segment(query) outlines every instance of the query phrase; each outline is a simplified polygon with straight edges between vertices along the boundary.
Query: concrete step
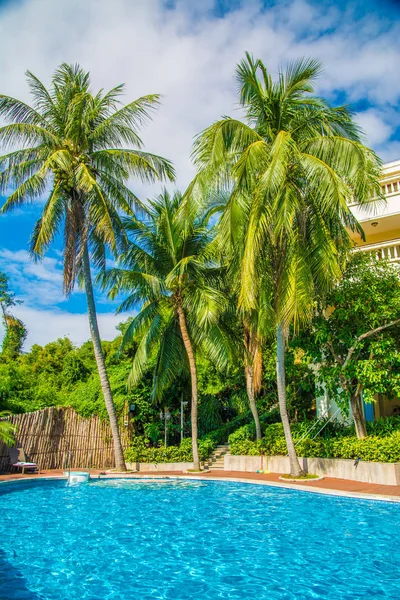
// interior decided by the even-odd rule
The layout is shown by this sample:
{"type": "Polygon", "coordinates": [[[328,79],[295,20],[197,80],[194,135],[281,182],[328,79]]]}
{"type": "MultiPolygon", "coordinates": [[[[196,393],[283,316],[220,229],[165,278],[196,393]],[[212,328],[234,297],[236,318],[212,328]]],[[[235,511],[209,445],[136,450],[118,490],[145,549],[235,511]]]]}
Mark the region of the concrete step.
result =
{"type": "Polygon", "coordinates": [[[219,444],[204,465],[205,469],[210,470],[224,470],[224,457],[230,454],[229,449],[229,444],[219,444]]]}
{"type": "Polygon", "coordinates": [[[219,456],[213,456],[207,461],[209,462],[224,461],[224,457],[228,455],[226,453],[225,455],[219,456]]]}

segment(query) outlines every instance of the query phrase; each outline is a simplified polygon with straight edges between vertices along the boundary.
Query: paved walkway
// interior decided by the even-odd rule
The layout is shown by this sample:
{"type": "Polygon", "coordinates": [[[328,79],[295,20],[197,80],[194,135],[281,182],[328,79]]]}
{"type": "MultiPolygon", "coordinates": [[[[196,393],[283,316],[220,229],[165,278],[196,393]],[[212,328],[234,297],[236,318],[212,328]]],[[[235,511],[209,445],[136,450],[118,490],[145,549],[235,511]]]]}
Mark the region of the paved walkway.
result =
{"type": "MultiPolygon", "coordinates": [[[[306,481],[285,483],[279,479],[279,474],[262,474],[233,471],[221,471],[205,472],[200,475],[186,475],[182,472],[160,471],[120,474],[104,470],[95,469],[91,471],[91,476],[112,477],[120,476],[137,478],[144,477],[172,477],[197,478],[213,480],[239,480],[282,487],[312,491],[323,493],[373,498],[388,499],[400,502],[400,486],[380,485],[333,478],[327,478],[317,481],[306,481]]],[[[0,475],[0,481],[8,481],[18,479],[36,479],[46,477],[63,477],[63,470],[43,470],[38,474],[6,474],[0,475]]]]}

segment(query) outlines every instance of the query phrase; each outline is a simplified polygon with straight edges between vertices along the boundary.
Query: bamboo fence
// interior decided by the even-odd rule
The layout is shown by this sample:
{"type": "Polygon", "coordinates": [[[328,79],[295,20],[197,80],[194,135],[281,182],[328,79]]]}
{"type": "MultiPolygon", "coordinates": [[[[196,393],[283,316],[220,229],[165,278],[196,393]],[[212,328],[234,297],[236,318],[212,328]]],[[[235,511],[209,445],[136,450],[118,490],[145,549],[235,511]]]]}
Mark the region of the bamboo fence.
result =
{"type": "MultiPolygon", "coordinates": [[[[77,414],[70,408],[59,408],[51,407],[36,412],[12,415],[6,419],[16,426],[16,446],[24,449],[27,459],[38,464],[41,469],[58,469],[63,468],[66,455],[69,451],[72,455],[71,462],[71,468],[83,468],[89,466],[89,459],[93,467],[102,468],[115,466],[113,442],[109,422],[96,416],[86,419],[77,414]]],[[[9,447],[0,441],[0,471],[6,471],[10,468],[9,447]]],[[[122,443],[124,450],[129,444],[129,432],[127,427],[121,425],[120,430],[122,443]]]]}

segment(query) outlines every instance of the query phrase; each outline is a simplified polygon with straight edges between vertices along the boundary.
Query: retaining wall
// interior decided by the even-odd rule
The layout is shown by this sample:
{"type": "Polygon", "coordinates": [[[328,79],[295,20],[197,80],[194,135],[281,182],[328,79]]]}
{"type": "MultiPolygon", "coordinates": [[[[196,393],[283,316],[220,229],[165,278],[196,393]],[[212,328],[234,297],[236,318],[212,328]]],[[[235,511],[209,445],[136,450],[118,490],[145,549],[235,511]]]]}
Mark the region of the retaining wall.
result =
{"type": "MultiPolygon", "coordinates": [[[[400,485],[400,463],[385,463],[360,461],[356,467],[354,460],[340,459],[310,458],[299,458],[300,463],[306,472],[313,473],[330,477],[350,480],[368,483],[373,483],[387,485],[400,485]]],[[[224,457],[224,471],[235,471],[254,472],[259,469],[264,469],[274,473],[290,473],[289,458],[282,456],[242,456],[228,455],[224,457]]]]}

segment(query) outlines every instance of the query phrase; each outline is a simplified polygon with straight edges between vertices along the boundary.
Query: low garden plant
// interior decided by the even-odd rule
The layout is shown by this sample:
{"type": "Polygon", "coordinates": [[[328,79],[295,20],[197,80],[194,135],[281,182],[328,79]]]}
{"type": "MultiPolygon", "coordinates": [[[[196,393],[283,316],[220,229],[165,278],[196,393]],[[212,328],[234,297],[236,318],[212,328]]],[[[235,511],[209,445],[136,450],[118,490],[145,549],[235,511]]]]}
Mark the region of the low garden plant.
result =
{"type": "MultiPolygon", "coordinates": [[[[146,438],[139,436],[134,439],[130,448],[125,451],[125,460],[129,463],[135,462],[154,463],[192,462],[192,447],[190,438],[185,438],[179,446],[157,447],[149,447],[146,438]]],[[[199,456],[201,461],[206,460],[216,445],[210,439],[203,439],[199,441],[199,456]]]]}
{"type": "MultiPolygon", "coordinates": [[[[368,424],[368,437],[361,440],[356,437],[353,427],[336,427],[329,436],[325,437],[321,434],[315,437],[304,437],[305,426],[301,423],[293,426],[293,433],[296,449],[299,456],[310,457],[354,459],[359,458],[364,461],[393,463],[400,461],[400,418],[396,416],[368,424]]],[[[229,436],[230,450],[231,454],[240,455],[287,455],[287,451],[282,424],[276,423],[268,426],[262,439],[258,442],[254,441],[251,429],[247,426],[241,427],[229,436]]],[[[312,424],[309,420],[307,424],[309,429],[312,424]]]]}
{"type": "MultiPolygon", "coordinates": [[[[337,423],[328,423],[322,432],[314,438],[312,437],[318,429],[314,428],[311,435],[304,437],[316,421],[303,421],[292,426],[296,449],[299,456],[317,458],[360,459],[364,461],[379,462],[400,462],[400,416],[392,416],[368,424],[368,437],[362,440],[358,440],[353,426],[337,423]]],[[[282,423],[272,423],[266,427],[263,437],[260,441],[255,441],[255,427],[254,422],[243,424],[243,419],[238,417],[199,439],[200,460],[205,462],[218,444],[229,441],[231,455],[259,456],[261,454],[268,456],[287,456],[287,450],[282,423]]],[[[150,440],[144,436],[136,436],[131,445],[125,452],[126,462],[145,462],[149,463],[176,462],[192,462],[191,438],[185,438],[180,445],[162,446],[152,446],[150,440]]]]}

